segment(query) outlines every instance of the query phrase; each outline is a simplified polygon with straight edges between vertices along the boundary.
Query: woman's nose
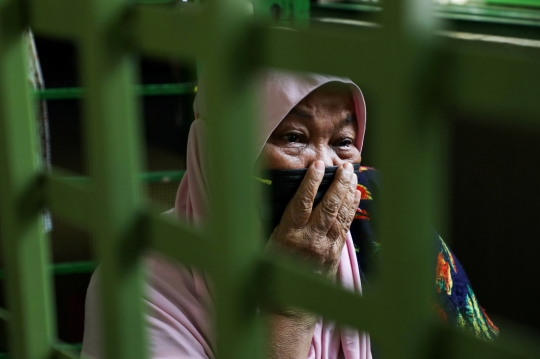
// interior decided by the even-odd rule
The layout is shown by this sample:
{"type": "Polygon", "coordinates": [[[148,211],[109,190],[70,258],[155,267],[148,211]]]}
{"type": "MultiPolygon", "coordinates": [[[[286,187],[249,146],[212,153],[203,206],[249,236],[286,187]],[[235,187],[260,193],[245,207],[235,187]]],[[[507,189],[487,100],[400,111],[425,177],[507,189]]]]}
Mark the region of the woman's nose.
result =
{"type": "Polygon", "coordinates": [[[318,160],[322,160],[324,163],[325,167],[339,166],[339,165],[344,162],[336,154],[336,153],[325,146],[327,148],[322,148],[316,151],[316,155],[314,157],[311,162],[314,162],[318,160]]]}

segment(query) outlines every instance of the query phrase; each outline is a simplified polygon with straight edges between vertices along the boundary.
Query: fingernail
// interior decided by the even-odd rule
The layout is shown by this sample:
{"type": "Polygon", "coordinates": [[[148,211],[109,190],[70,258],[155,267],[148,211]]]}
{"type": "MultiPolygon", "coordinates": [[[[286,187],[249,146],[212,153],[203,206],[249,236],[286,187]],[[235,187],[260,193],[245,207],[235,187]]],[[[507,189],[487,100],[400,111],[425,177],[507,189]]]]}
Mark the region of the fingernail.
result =
{"type": "Polygon", "coordinates": [[[324,172],[325,167],[323,161],[315,161],[314,166],[315,169],[322,172],[323,170],[324,172]]]}
{"type": "Polygon", "coordinates": [[[353,167],[351,163],[348,162],[343,165],[343,169],[347,172],[349,172],[349,173],[353,171],[353,167]]]}
{"type": "Polygon", "coordinates": [[[355,194],[355,201],[359,201],[361,197],[361,193],[358,189],[355,194]]]}

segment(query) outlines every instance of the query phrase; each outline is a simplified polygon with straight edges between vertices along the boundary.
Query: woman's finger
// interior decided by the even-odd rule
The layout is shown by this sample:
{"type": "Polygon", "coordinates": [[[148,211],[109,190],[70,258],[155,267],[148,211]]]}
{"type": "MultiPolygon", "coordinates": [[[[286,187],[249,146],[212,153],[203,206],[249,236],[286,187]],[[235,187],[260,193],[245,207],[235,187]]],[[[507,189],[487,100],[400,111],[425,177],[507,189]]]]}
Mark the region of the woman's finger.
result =
{"type": "Polygon", "coordinates": [[[313,214],[310,219],[310,227],[315,233],[326,234],[330,229],[335,221],[344,200],[350,188],[351,178],[353,174],[353,167],[350,163],[346,163],[336,170],[336,176],[329,189],[321,201],[316,207],[313,214]]]}
{"type": "Polygon", "coordinates": [[[290,228],[299,229],[303,228],[308,222],[311,216],[314,199],[324,175],[325,167],[323,161],[315,161],[308,169],[306,174],[299,188],[289,203],[283,215],[283,219],[286,223],[285,225],[290,228]]]}
{"type": "Polygon", "coordinates": [[[327,237],[334,241],[338,241],[349,230],[354,214],[351,218],[351,209],[354,208],[357,199],[356,195],[357,190],[356,189],[358,180],[356,175],[353,175],[350,182],[349,189],[345,198],[341,206],[336,219],[329,231],[327,237]]]}
{"type": "Polygon", "coordinates": [[[347,227],[350,228],[350,226],[356,214],[359,207],[361,198],[361,193],[359,189],[358,191],[358,178],[355,174],[354,177],[354,182],[352,188],[353,192],[352,199],[353,197],[351,204],[349,208],[349,212],[348,217],[346,221],[347,227]]]}

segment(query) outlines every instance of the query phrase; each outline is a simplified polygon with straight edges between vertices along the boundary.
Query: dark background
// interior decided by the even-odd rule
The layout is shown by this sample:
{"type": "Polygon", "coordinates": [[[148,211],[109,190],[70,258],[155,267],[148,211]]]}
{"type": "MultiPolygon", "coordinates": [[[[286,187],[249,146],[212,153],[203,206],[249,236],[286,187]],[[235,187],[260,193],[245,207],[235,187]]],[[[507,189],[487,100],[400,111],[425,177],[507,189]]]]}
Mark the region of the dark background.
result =
{"type": "MultiPolygon", "coordinates": [[[[536,288],[538,257],[540,250],[540,165],[537,159],[540,152],[540,142],[537,134],[509,126],[489,125],[490,121],[470,121],[474,115],[455,111],[451,116],[449,174],[451,211],[450,229],[447,240],[466,269],[480,303],[496,321],[499,316],[540,330],[540,293],[536,288]]],[[[193,95],[146,97],[140,103],[144,124],[146,171],[183,170],[187,135],[193,115],[191,109],[193,95]]],[[[78,100],[48,101],[53,165],[80,174],[87,173],[81,135],[80,104],[78,100]]],[[[84,315],[84,298],[90,274],[56,276],[55,283],[60,340],[73,343],[81,343],[84,315]]],[[[76,49],[70,44],[37,37],[36,41],[47,88],[78,86],[76,49]]],[[[55,216],[51,244],[54,262],[68,262],[92,259],[92,235],[55,216]]],[[[142,84],[186,82],[194,80],[193,64],[177,64],[140,59],[140,76],[142,84]]],[[[177,183],[148,185],[147,196],[161,203],[162,210],[173,206],[177,183]]],[[[375,147],[370,138],[368,129],[362,164],[377,167],[370,159],[370,149],[375,147]]],[[[368,125],[377,118],[376,106],[371,107],[370,94],[365,93],[368,110],[368,125]]]]}

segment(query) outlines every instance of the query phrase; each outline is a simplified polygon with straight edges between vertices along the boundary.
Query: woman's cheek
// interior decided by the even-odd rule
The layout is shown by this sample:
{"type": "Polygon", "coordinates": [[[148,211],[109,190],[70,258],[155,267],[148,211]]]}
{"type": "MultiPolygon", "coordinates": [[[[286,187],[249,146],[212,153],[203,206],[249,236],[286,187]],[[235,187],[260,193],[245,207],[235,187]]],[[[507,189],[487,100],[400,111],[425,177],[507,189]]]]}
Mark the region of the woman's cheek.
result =
{"type": "Polygon", "coordinates": [[[301,148],[292,146],[290,147],[282,147],[267,143],[260,154],[263,159],[263,167],[269,169],[292,169],[305,168],[304,163],[301,158],[303,152],[301,148]]]}
{"type": "Polygon", "coordinates": [[[353,164],[357,164],[361,162],[361,157],[359,151],[344,151],[340,153],[339,152],[337,153],[340,160],[345,162],[349,162],[353,164]]]}

